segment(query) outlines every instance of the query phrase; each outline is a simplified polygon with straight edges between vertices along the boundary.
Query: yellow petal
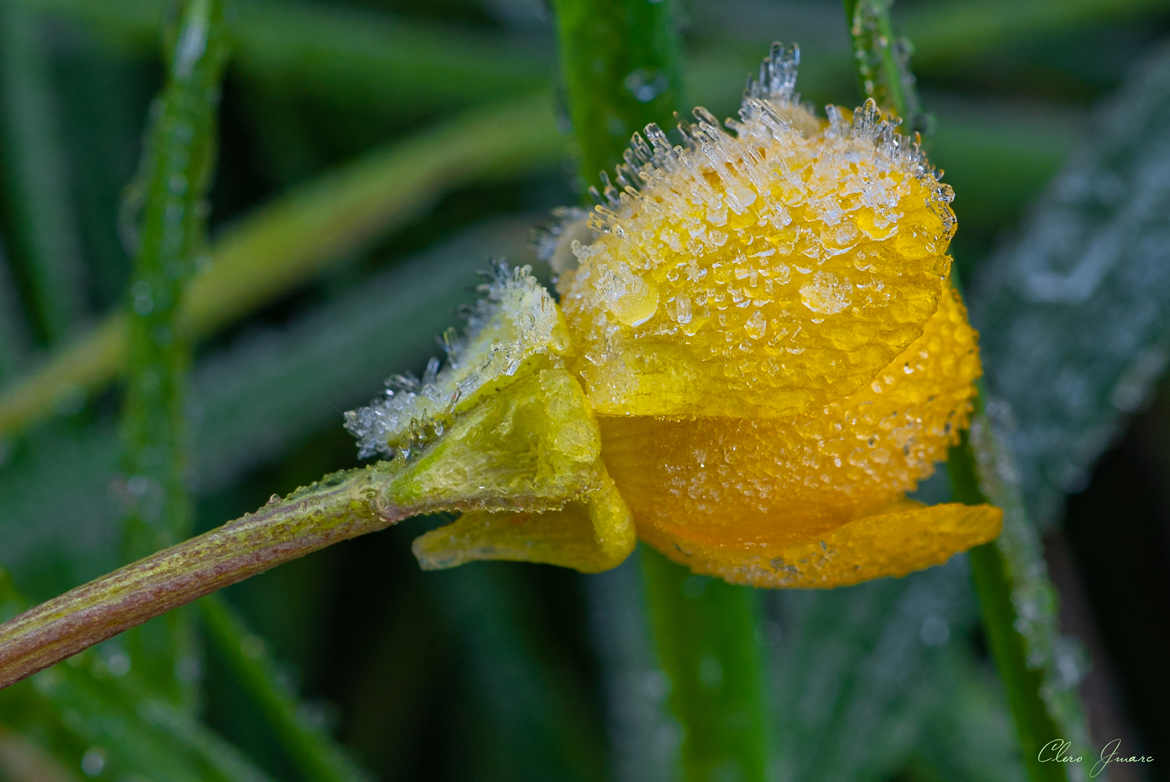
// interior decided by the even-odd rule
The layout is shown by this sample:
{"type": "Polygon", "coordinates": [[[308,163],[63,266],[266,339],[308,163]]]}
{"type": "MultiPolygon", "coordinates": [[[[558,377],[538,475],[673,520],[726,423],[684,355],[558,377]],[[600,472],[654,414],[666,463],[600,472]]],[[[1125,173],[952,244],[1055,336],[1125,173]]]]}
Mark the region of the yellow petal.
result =
{"type": "Polygon", "coordinates": [[[887,506],[933,471],[968,420],[979,365],[973,332],[957,295],[947,291],[921,337],[888,365],[868,386],[843,399],[786,419],[705,418],[692,420],[599,416],[603,454],[610,472],[631,507],[641,536],[664,550],[675,542],[685,547],[709,548],[727,544],[794,544],[808,541],[849,520],[887,506]]]}
{"type": "Polygon", "coordinates": [[[476,560],[507,560],[535,562],[569,567],[584,572],[599,572],[617,566],[632,552],[635,542],[635,531],[629,511],[612,481],[603,475],[597,489],[581,501],[569,503],[563,509],[537,513],[495,513],[476,511],[463,514],[457,521],[419,537],[413,544],[413,550],[423,569],[439,569],[452,567],[476,560]]]}
{"type": "Polygon", "coordinates": [[[674,546],[662,548],[663,553],[699,573],[718,576],[730,582],[764,587],[825,588],[850,585],[875,578],[903,576],[911,572],[941,564],[955,554],[990,540],[998,535],[1002,524],[1002,510],[988,505],[974,506],[947,504],[925,507],[908,502],[900,503],[887,511],[850,522],[809,543],[784,546],[728,546],[699,550],[691,550],[674,546]]]}
{"type": "Polygon", "coordinates": [[[829,124],[816,121],[795,99],[789,87],[750,92],[733,136],[700,109],[687,146],[671,148],[659,131],[648,129],[650,145],[636,141],[623,176],[640,187],[612,193],[609,203],[595,208],[590,234],[572,244],[580,263],[561,277],[562,306],[578,356],[573,363],[598,414],[776,418],[817,408],[869,384],[877,372],[921,335],[943,294],[951,260],[946,254],[954,224],[950,189],[940,184],[916,148],[889,128],[870,105],[849,116],[832,111],[829,124]]]}

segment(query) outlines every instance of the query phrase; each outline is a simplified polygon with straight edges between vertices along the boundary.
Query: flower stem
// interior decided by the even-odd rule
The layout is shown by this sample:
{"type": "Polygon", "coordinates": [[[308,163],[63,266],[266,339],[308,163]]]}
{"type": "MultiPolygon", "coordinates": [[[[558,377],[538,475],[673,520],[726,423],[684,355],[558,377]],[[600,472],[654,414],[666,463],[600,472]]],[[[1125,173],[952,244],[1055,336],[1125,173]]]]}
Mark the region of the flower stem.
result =
{"type": "Polygon", "coordinates": [[[909,43],[894,36],[889,10],[893,0],[845,0],[845,7],[853,49],[855,67],[862,92],[886,110],[892,110],[904,121],[907,132],[926,132],[925,123],[908,63],[909,43]]]}
{"type": "Polygon", "coordinates": [[[981,402],[985,398],[982,387],[971,428],[949,455],[948,468],[955,499],[968,503],[994,503],[1004,509],[1004,528],[999,538],[969,551],[969,563],[992,656],[1005,687],[1025,768],[1031,782],[1082,779],[1084,770],[1079,765],[1038,761],[1043,747],[1057,738],[1068,740],[1078,751],[1089,746],[1082,705],[1076,688],[1079,665],[1076,649],[1059,636],[1056,592],[1048,578],[1039,537],[1034,526],[1029,522],[1017,487],[1003,477],[1010,473],[981,402]]]}
{"type": "Polygon", "coordinates": [[[0,625],[0,689],[116,634],[219,589],[338,542],[383,529],[418,512],[393,503],[385,488],[398,465],[393,462],[380,462],[364,468],[336,473],[211,531],[151,555],[42,604],[0,625]]]}
{"type": "Polygon", "coordinates": [[[750,782],[767,780],[770,757],[764,666],[757,631],[761,624],[759,594],[753,589],[694,574],[646,547],[639,552],[647,607],[661,665],[671,680],[669,702],[683,730],[679,757],[682,779],[691,782],[729,778],[750,782]]]}

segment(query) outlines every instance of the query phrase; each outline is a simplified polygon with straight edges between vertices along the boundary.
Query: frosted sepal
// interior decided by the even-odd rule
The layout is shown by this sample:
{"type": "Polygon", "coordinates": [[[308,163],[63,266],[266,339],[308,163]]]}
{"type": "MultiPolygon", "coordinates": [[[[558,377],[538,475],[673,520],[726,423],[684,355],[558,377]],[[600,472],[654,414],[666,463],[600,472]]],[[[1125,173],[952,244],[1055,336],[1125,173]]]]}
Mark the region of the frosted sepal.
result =
{"type": "Polygon", "coordinates": [[[524,373],[498,392],[479,396],[475,404],[457,414],[441,436],[419,451],[396,480],[393,495],[409,505],[425,510],[541,511],[558,508],[597,489],[600,460],[600,433],[579,384],[565,369],[554,367],[524,373]]]}
{"type": "Polygon", "coordinates": [[[569,345],[566,328],[558,307],[527,266],[514,268],[499,263],[493,268],[491,281],[480,288],[484,294],[469,317],[466,336],[444,335],[448,363],[441,370],[438,359],[432,359],[422,379],[399,375],[387,381],[385,395],[365,407],[346,412],[345,425],[358,441],[359,455],[364,458],[378,454],[409,457],[443,433],[460,411],[474,405],[479,397],[494,393],[527,371],[566,354],[569,345]]]}

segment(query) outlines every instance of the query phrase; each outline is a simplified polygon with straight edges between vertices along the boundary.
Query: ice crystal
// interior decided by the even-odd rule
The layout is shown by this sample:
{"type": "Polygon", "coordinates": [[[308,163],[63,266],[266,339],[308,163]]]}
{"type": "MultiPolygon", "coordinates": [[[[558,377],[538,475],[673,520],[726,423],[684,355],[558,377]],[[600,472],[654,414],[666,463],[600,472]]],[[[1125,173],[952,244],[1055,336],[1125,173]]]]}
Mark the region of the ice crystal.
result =
{"type": "Polygon", "coordinates": [[[442,369],[438,358],[432,358],[421,378],[400,374],[387,380],[385,394],[369,405],[345,413],[345,426],[358,441],[359,455],[364,458],[379,454],[408,457],[442,433],[460,404],[512,378],[523,364],[543,355],[562,354],[569,348],[564,325],[554,301],[526,267],[511,268],[499,262],[493,266],[490,281],[480,287],[483,295],[469,314],[465,337],[448,332],[443,338],[448,360],[442,369]]]}
{"type": "Polygon", "coordinates": [[[798,49],[776,45],[747,89],[737,118],[721,123],[702,107],[693,111],[694,122],[680,127],[683,143],[675,144],[654,124],[634,136],[614,179],[605,178],[584,232],[579,214],[559,232],[555,248],[564,310],[581,355],[575,365],[599,411],[608,414],[781,416],[856,390],[917,337],[938,303],[951,263],[946,251],[954,225],[950,188],[940,183],[920,149],[870,102],[853,112],[829,106],[826,120],[817,119],[801,102],[795,88],[798,49]]]}

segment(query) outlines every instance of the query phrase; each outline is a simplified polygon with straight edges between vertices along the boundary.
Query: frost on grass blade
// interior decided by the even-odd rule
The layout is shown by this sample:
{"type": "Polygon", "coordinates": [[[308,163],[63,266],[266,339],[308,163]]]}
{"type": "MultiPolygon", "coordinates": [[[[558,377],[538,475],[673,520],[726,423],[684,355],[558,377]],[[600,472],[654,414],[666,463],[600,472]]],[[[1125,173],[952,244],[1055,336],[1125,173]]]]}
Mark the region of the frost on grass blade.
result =
{"type": "Polygon", "coordinates": [[[543,357],[564,355],[568,348],[567,333],[554,301],[526,267],[511,268],[500,262],[493,267],[490,281],[481,286],[482,297],[469,315],[466,336],[443,335],[448,361],[441,370],[439,359],[431,359],[422,378],[400,375],[388,379],[384,396],[367,406],[345,413],[345,426],[357,440],[362,459],[379,454],[408,457],[442,433],[456,412],[479,394],[490,391],[514,378],[523,364],[543,357]]]}
{"type": "Polygon", "coordinates": [[[1058,521],[1066,495],[1083,489],[1093,465],[1131,413],[1143,403],[1170,361],[1170,258],[1170,132],[1170,46],[1164,46],[1129,78],[1124,89],[1096,114],[1081,145],[1035,207],[1018,236],[978,268],[969,288],[973,321],[984,329],[982,343],[991,395],[1011,405],[1003,425],[1010,448],[1018,463],[1021,487],[1031,516],[1042,525],[1058,521]]]}

